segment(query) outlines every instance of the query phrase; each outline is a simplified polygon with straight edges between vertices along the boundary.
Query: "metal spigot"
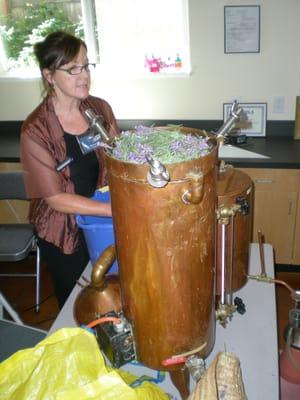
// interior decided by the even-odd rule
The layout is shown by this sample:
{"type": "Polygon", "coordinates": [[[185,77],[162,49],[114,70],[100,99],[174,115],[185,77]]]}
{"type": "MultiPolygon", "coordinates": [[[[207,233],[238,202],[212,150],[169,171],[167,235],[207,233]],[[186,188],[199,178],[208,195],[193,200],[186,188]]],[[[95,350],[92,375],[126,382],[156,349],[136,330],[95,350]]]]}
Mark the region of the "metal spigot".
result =
{"type": "Polygon", "coordinates": [[[170,180],[170,176],[169,173],[164,165],[159,161],[155,159],[150,155],[147,155],[146,158],[150,166],[150,168],[147,174],[147,180],[150,185],[157,188],[161,188],[167,185],[170,180]]]}
{"type": "Polygon", "coordinates": [[[190,374],[196,383],[197,382],[201,379],[204,374],[206,370],[205,361],[204,359],[196,355],[192,355],[186,360],[185,365],[187,367],[190,374]]]}
{"type": "Polygon", "coordinates": [[[85,112],[86,116],[87,116],[89,121],[90,129],[95,132],[96,135],[99,135],[99,139],[108,144],[112,144],[114,138],[110,136],[106,129],[104,127],[102,123],[101,118],[100,116],[95,114],[91,109],[86,109],[85,112]]]}

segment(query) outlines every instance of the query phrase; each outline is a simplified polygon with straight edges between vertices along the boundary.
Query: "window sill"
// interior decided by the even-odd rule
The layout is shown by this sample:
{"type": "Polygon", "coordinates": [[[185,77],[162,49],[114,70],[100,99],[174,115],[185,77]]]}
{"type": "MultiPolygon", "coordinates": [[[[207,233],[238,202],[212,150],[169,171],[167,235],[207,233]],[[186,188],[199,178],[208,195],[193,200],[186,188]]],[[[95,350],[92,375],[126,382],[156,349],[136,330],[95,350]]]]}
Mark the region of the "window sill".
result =
{"type": "MultiPolygon", "coordinates": [[[[132,80],[164,79],[169,78],[184,78],[189,77],[192,73],[191,69],[171,70],[163,70],[156,72],[151,72],[147,70],[118,70],[104,67],[100,65],[97,65],[96,69],[91,76],[93,80],[100,76],[100,78],[109,79],[132,80]]],[[[40,71],[37,69],[27,69],[23,70],[5,71],[0,72],[0,80],[11,81],[27,81],[40,79],[41,77],[40,71]]]]}
{"type": "Polygon", "coordinates": [[[96,70],[92,76],[92,78],[97,77],[108,79],[131,80],[141,80],[156,79],[179,78],[185,78],[190,76],[192,72],[190,68],[183,68],[179,70],[172,69],[168,70],[161,70],[157,72],[151,72],[146,69],[140,69],[122,70],[114,68],[108,68],[101,65],[97,65],[96,70]]]}
{"type": "Polygon", "coordinates": [[[31,68],[33,69],[23,69],[8,71],[0,71],[0,80],[14,80],[12,81],[19,80],[34,80],[41,77],[39,69],[35,68],[31,68]]]}

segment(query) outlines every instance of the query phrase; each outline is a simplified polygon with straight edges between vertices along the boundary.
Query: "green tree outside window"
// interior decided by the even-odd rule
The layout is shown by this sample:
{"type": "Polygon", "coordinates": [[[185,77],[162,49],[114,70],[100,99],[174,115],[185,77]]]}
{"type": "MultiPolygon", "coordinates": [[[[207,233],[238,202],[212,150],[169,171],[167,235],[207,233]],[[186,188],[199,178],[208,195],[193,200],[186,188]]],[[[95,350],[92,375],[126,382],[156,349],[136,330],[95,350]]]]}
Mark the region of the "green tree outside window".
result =
{"type": "Polygon", "coordinates": [[[10,14],[0,16],[0,32],[8,59],[9,68],[31,67],[36,66],[36,61],[33,52],[33,45],[42,40],[50,33],[59,30],[67,31],[83,39],[84,35],[83,25],[80,17],[76,23],[71,19],[64,10],[55,3],[44,1],[35,4],[26,3],[23,8],[23,13],[22,17],[18,18],[10,14]]]}

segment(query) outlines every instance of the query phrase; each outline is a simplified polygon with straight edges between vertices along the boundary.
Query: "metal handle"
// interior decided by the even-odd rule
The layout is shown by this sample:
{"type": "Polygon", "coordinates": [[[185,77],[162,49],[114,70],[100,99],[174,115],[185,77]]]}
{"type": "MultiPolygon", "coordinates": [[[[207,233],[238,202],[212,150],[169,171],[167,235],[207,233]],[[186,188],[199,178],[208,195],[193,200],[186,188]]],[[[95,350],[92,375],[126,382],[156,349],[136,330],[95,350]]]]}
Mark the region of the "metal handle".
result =
{"type": "Polygon", "coordinates": [[[184,190],[182,196],[182,201],[186,204],[199,204],[201,201],[203,197],[204,191],[204,183],[203,185],[204,178],[204,174],[200,171],[201,172],[194,173],[190,173],[188,174],[189,180],[189,188],[184,190]]]}

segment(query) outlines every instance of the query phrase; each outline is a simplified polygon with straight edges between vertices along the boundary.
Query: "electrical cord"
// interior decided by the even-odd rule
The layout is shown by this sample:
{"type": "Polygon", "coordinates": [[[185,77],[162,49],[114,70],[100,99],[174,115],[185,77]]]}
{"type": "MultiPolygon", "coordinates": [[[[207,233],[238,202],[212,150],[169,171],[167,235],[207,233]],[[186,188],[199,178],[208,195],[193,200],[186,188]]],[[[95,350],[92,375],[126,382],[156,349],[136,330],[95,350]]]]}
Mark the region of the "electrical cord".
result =
{"type": "Polygon", "coordinates": [[[29,307],[25,309],[20,311],[20,314],[24,313],[33,309],[36,308],[37,305],[39,305],[39,306],[44,303],[51,298],[55,296],[54,293],[48,296],[37,304],[33,304],[35,305],[29,307]]]}
{"type": "Polygon", "coordinates": [[[121,320],[120,318],[112,317],[102,317],[97,319],[93,321],[92,321],[85,326],[88,328],[92,328],[100,324],[107,322],[112,322],[117,324],[121,322],[121,320]]]}
{"type": "Polygon", "coordinates": [[[58,315],[54,315],[53,317],[39,321],[33,324],[29,324],[34,327],[36,326],[40,326],[39,325],[46,322],[55,320],[57,316],[58,315]]]}

